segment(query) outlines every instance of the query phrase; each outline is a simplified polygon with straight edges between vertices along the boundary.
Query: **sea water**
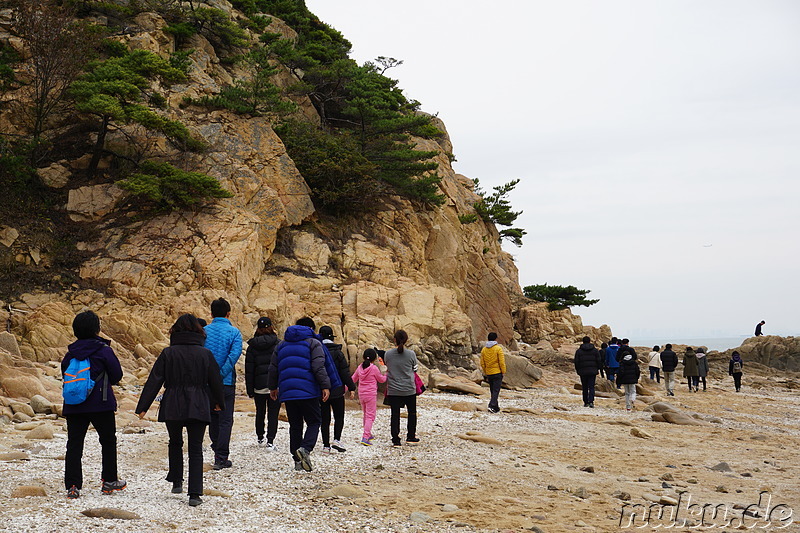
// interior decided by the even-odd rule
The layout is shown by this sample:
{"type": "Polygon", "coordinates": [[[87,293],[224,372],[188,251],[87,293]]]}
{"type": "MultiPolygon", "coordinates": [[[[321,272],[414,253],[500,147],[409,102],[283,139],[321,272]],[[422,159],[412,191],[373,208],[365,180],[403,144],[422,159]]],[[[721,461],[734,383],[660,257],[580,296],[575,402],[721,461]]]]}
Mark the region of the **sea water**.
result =
{"type": "Polygon", "coordinates": [[[630,344],[634,346],[644,346],[651,347],[657,345],[663,350],[665,344],[670,343],[674,345],[686,345],[694,347],[704,346],[708,350],[724,351],[730,349],[738,348],[749,336],[739,336],[737,337],[707,338],[671,338],[667,337],[659,338],[630,338],[630,344]]]}

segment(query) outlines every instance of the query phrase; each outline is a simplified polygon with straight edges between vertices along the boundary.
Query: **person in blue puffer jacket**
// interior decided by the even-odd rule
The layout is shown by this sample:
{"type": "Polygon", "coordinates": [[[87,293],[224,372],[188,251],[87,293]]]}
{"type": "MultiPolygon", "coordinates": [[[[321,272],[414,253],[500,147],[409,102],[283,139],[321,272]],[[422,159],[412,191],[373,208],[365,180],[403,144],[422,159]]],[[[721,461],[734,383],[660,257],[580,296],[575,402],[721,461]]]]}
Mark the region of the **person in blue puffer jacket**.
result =
{"type": "Polygon", "coordinates": [[[331,383],[326,366],[326,353],[321,342],[315,337],[315,325],[312,319],[305,317],[298,320],[296,324],[286,329],[283,340],[277,347],[271,362],[268,380],[271,398],[284,403],[289,423],[290,443],[290,452],[294,460],[295,470],[312,471],[312,466],[309,455],[316,444],[321,426],[320,398],[324,403],[329,398],[331,383]]]}
{"type": "Polygon", "coordinates": [[[209,428],[209,434],[214,452],[214,470],[232,467],[232,463],[229,459],[230,440],[233,422],[236,377],[235,366],[242,353],[242,336],[240,331],[232,325],[229,319],[231,310],[230,304],[224,298],[219,298],[211,303],[210,309],[213,321],[204,328],[206,335],[204,347],[211,351],[219,367],[223,385],[224,399],[224,408],[220,411],[212,410],[209,428]]]}
{"type": "MultiPolygon", "coordinates": [[[[616,337],[612,337],[610,343],[606,349],[605,362],[605,367],[608,381],[615,382],[616,375],[619,370],[620,364],[617,358],[617,353],[620,347],[619,345],[619,341],[616,337]]],[[[616,382],[617,388],[621,386],[616,382]]]]}

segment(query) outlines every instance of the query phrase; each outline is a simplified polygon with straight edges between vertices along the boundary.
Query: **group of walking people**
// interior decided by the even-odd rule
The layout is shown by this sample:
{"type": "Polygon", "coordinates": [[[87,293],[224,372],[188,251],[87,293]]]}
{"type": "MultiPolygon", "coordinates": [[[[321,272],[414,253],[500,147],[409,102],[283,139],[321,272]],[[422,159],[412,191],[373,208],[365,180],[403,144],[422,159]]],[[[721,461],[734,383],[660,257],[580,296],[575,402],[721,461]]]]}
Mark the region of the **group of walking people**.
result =
{"type": "MultiPolygon", "coordinates": [[[[378,383],[388,383],[384,402],[391,407],[390,429],[392,446],[401,447],[400,422],[403,407],[407,413],[406,445],[419,444],[416,433],[417,359],[415,352],[407,347],[408,335],[403,329],[394,332],[395,347],[383,352],[382,360],[374,347],[364,350],[361,363],[353,374],[331,327],[323,326],[317,335],[314,320],[305,316],[286,329],[281,342],[269,317],[259,318],[254,335],[247,343],[245,358],[245,389],[256,405],[255,432],[259,443],[274,451],[280,406],[284,404],[289,424],[289,450],[296,470],[312,471],[311,455],[321,431],[324,453],[347,451],[341,441],[347,392],[352,399],[357,391],[363,414],[362,445],[371,446],[376,437],[372,432],[377,410],[378,383]],[[329,430],[333,419],[333,435],[329,430]]],[[[207,425],[214,455],[213,470],[231,468],[230,445],[235,399],[236,365],[242,353],[242,333],[230,322],[231,304],[221,298],[211,303],[212,322],[207,324],[190,313],[181,315],[170,329],[170,343],[157,358],[143,388],[135,412],[142,419],[154,401],[160,400],[158,420],[165,423],[169,437],[167,481],[172,483],[172,493],[184,493],[184,430],[188,454],[188,493],[190,506],[201,505],[203,489],[203,441],[207,425]]],[[[76,315],[72,328],[78,340],[70,345],[62,364],[67,389],[78,382],[86,388],[84,397],[64,406],[68,435],[64,482],[68,498],[78,498],[83,487],[81,457],[89,423],[96,428],[102,451],[102,492],[108,494],[126,488],[126,481],[118,479],[115,412],[118,406],[111,387],[122,380],[122,368],[107,339],[100,337],[100,319],[90,310],[76,315]],[[75,370],[83,361],[84,370],[75,370]]]]}
{"type": "MultiPolygon", "coordinates": [[[[640,370],[635,350],[629,346],[629,339],[620,340],[615,337],[607,344],[603,342],[599,350],[591,342],[590,337],[584,337],[582,345],[576,350],[574,361],[575,369],[581,380],[584,407],[594,408],[595,387],[597,375],[605,373],[608,380],[625,391],[626,411],[632,411],[636,397],[636,386],[640,377],[640,370]]],[[[674,397],[675,372],[679,362],[678,356],[672,349],[672,344],[666,344],[662,352],[657,344],[647,356],[650,379],[660,383],[663,371],[666,394],[674,397]]],[[[689,391],[697,392],[702,381],[703,391],[707,390],[707,379],[709,368],[707,356],[703,347],[694,348],[687,346],[683,355],[683,377],[687,379],[689,391]]],[[[729,374],[733,377],[736,392],[740,392],[743,362],[738,351],[734,351],[729,362],[729,374]]]]}

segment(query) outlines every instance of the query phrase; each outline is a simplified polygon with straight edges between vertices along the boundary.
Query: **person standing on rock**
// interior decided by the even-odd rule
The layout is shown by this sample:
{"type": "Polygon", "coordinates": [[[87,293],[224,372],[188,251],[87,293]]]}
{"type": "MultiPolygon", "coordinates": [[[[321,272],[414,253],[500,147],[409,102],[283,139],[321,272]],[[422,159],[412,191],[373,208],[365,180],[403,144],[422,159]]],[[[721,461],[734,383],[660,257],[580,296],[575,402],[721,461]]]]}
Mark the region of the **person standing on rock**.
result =
{"type": "Polygon", "coordinates": [[[699,385],[699,374],[697,356],[693,348],[687,346],[686,350],[685,350],[682,363],[684,364],[683,375],[687,379],[690,393],[691,391],[697,392],[699,385]]]}
{"type": "Polygon", "coordinates": [[[701,346],[696,349],[696,354],[698,366],[698,388],[699,386],[699,382],[702,382],[704,391],[708,390],[707,389],[707,383],[706,381],[709,370],[709,366],[707,357],[705,351],[701,346]]]}
{"type": "Polygon", "coordinates": [[[321,342],[316,338],[314,321],[307,317],[303,317],[285,331],[284,339],[277,347],[271,362],[268,379],[271,399],[284,403],[289,423],[290,445],[289,451],[294,460],[295,470],[311,471],[313,467],[310,459],[310,455],[318,439],[321,422],[320,399],[323,403],[329,399],[331,383],[326,366],[326,352],[321,342]]]}
{"type": "Polygon", "coordinates": [[[261,317],[257,322],[256,330],[253,337],[248,341],[248,345],[245,355],[245,378],[246,390],[248,397],[253,398],[255,405],[255,430],[258,443],[264,445],[265,429],[265,417],[267,421],[266,436],[266,447],[269,452],[275,450],[274,441],[277,433],[279,412],[281,404],[270,397],[268,383],[269,370],[274,351],[279,342],[270,317],[261,317]]]}
{"type": "Polygon", "coordinates": [[[369,348],[363,352],[363,362],[352,375],[352,381],[358,384],[358,395],[362,410],[363,416],[363,430],[361,444],[370,447],[373,443],[374,436],[372,433],[372,429],[376,416],[378,383],[385,383],[387,379],[386,375],[374,364],[378,356],[376,350],[369,348]]]}
{"type": "Polygon", "coordinates": [[[352,379],[348,362],[342,350],[342,345],[334,342],[335,336],[331,326],[322,326],[319,330],[319,335],[324,346],[331,355],[341,381],[341,385],[332,386],[328,401],[321,403],[322,418],[321,427],[321,432],[323,444],[323,453],[330,453],[332,449],[342,453],[346,451],[341,442],[341,438],[344,425],[345,411],[345,387],[349,390],[352,399],[355,394],[355,385],[352,379]],[[334,428],[333,443],[330,439],[331,410],[333,412],[334,428]]]}
{"type": "Polygon", "coordinates": [[[142,419],[157,396],[163,384],[165,390],[159,406],[158,420],[165,423],[169,437],[168,452],[169,468],[166,480],[172,482],[172,493],[179,494],[183,492],[183,432],[186,428],[189,464],[188,483],[189,505],[193,507],[202,504],[203,484],[203,443],[206,427],[210,422],[212,409],[218,412],[224,408],[224,397],[223,384],[218,365],[211,351],[204,347],[206,334],[196,317],[190,314],[184,314],[178,318],[170,330],[170,346],[164,349],[157,358],[141,393],[135,412],[142,419]]]}
{"type": "Polygon", "coordinates": [[[386,351],[384,356],[384,360],[387,367],[387,393],[384,401],[391,409],[390,429],[391,428],[392,447],[401,447],[400,430],[400,422],[401,408],[405,407],[407,411],[407,423],[406,444],[411,445],[419,444],[420,440],[416,435],[417,418],[416,401],[416,386],[414,376],[418,366],[417,358],[415,352],[405,347],[408,340],[408,334],[403,330],[397,330],[394,335],[396,347],[386,351]]]}
{"type": "Polygon", "coordinates": [[[212,448],[215,452],[213,470],[218,470],[231,467],[232,463],[229,459],[230,440],[233,424],[236,376],[235,366],[242,353],[242,336],[240,331],[231,324],[230,318],[231,306],[225,299],[219,298],[211,303],[212,322],[204,328],[206,334],[205,347],[211,351],[219,367],[225,396],[223,411],[212,411],[209,432],[212,448]]]}
{"type": "Polygon", "coordinates": [[[731,359],[729,363],[729,375],[733,376],[735,387],[736,392],[740,392],[741,387],[741,383],[743,362],[740,355],[738,351],[733,351],[731,359]]]}
{"type": "Polygon", "coordinates": [[[763,336],[762,330],[762,326],[765,325],[765,321],[763,320],[756,325],[755,330],[755,336],[757,337],[759,336],[763,336]]]}
{"type": "Polygon", "coordinates": [[[82,460],[85,437],[90,424],[95,428],[102,449],[102,478],[101,493],[108,494],[124,489],[127,482],[118,478],[117,448],[115,413],[118,405],[111,386],[120,383],[123,373],[119,360],[110,346],[110,341],[100,337],[100,319],[93,311],[83,311],[74,318],[72,326],[76,341],[69,345],[67,354],[60,364],[65,384],[70,381],[83,381],[81,376],[67,376],[66,372],[73,360],[88,361],[88,375],[96,383],[83,402],[74,404],[65,402],[62,411],[67,423],[67,438],[64,481],[68,499],[79,498],[83,483],[82,460]]]}
{"type": "Polygon", "coordinates": [[[616,382],[615,377],[620,365],[616,357],[619,349],[618,339],[613,336],[606,350],[605,361],[605,366],[608,379],[616,384],[617,388],[620,388],[619,384],[616,382]]]}
{"type": "Polygon", "coordinates": [[[661,365],[664,374],[665,384],[665,390],[669,396],[674,396],[674,386],[675,378],[674,376],[675,370],[678,364],[678,357],[672,349],[672,345],[667,343],[664,350],[660,355],[661,365]]]}
{"type": "Polygon", "coordinates": [[[491,413],[498,413],[500,409],[498,401],[504,375],[506,372],[506,367],[503,347],[497,341],[497,333],[493,332],[488,334],[488,339],[484,348],[482,348],[480,356],[480,365],[485,378],[489,384],[490,390],[490,400],[488,404],[488,411],[491,413]]]}
{"type": "Polygon", "coordinates": [[[574,367],[581,380],[584,407],[594,408],[595,385],[596,377],[603,362],[599,351],[591,342],[590,337],[586,336],[583,339],[583,344],[576,350],[574,358],[574,367]]]}
{"type": "Polygon", "coordinates": [[[649,379],[653,380],[655,375],[655,379],[659,384],[660,382],[661,360],[659,352],[660,348],[657,344],[650,353],[649,356],[649,372],[650,376],[649,379]]]}
{"type": "Polygon", "coordinates": [[[636,356],[632,349],[623,351],[621,347],[622,356],[620,360],[620,365],[617,377],[617,383],[624,387],[626,406],[626,411],[631,411],[634,406],[636,398],[636,388],[640,375],[640,371],[636,356]]]}

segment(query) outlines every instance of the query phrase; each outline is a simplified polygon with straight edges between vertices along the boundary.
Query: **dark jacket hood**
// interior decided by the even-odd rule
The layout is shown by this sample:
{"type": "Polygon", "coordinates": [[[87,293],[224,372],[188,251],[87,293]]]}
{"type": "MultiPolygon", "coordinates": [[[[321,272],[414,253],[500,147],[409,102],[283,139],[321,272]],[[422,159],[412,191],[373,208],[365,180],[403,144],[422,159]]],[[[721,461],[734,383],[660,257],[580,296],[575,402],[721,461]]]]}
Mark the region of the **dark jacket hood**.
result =
{"type": "Polygon", "coordinates": [[[270,345],[275,343],[277,336],[276,334],[267,333],[267,334],[256,336],[252,338],[247,341],[248,345],[257,348],[265,348],[270,345]]]}
{"type": "Polygon", "coordinates": [[[297,342],[305,340],[311,338],[316,338],[316,336],[311,328],[307,326],[295,325],[288,327],[284,335],[284,340],[290,342],[297,342]]]}
{"type": "Polygon", "coordinates": [[[110,346],[111,341],[98,336],[87,339],[80,339],[68,346],[68,350],[72,357],[79,360],[84,360],[96,353],[106,346],[110,346]]]}
{"type": "Polygon", "coordinates": [[[205,335],[198,332],[186,331],[183,331],[170,334],[170,345],[198,345],[203,346],[205,342],[205,335]]]}
{"type": "Polygon", "coordinates": [[[595,350],[595,346],[593,344],[589,343],[583,343],[579,348],[579,350],[589,352],[595,350]]]}

